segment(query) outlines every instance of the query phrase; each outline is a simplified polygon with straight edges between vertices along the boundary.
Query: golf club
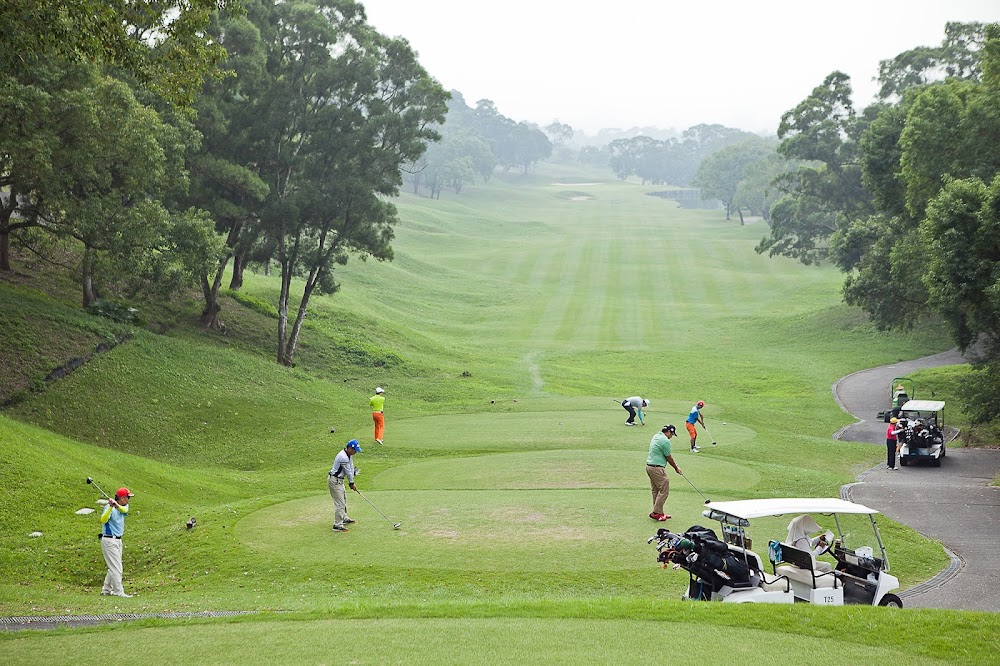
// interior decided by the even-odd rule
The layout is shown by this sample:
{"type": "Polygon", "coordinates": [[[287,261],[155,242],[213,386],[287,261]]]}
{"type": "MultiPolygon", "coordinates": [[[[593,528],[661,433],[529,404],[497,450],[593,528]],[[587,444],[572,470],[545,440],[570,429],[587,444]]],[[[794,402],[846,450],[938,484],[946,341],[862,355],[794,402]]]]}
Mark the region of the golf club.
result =
{"type": "Polygon", "coordinates": [[[105,493],[93,480],[91,477],[86,477],[86,484],[92,484],[104,497],[110,501],[112,498],[105,493]]]}
{"type": "Polygon", "coordinates": [[[706,504],[710,503],[711,500],[706,497],[685,475],[681,474],[681,475],[696,491],[704,499],[704,503],[706,504]]]}
{"type": "Polygon", "coordinates": [[[362,494],[360,490],[354,490],[368,503],[384,518],[393,525],[394,529],[400,529],[401,523],[393,523],[391,519],[387,516],[380,510],[366,497],[362,494]]]}
{"type": "Polygon", "coordinates": [[[711,442],[713,446],[717,445],[717,441],[715,439],[711,434],[707,428],[707,427],[703,426],[703,428],[708,436],[712,439],[712,442],[711,442]]]}

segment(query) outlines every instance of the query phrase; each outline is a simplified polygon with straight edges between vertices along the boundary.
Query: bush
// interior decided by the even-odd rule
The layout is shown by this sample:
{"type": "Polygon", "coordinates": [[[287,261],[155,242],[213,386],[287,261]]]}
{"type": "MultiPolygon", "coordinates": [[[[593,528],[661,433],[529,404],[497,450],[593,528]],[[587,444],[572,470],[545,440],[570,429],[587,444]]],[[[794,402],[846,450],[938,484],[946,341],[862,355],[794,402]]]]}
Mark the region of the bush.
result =
{"type": "Polygon", "coordinates": [[[136,308],[131,307],[127,304],[119,302],[106,300],[98,300],[88,306],[87,311],[91,314],[103,317],[119,323],[132,324],[138,326],[144,326],[145,322],[136,308]]]}
{"type": "Polygon", "coordinates": [[[973,424],[983,424],[1000,419],[1000,362],[994,362],[985,364],[970,371],[958,389],[959,396],[964,400],[964,409],[973,424]]]}

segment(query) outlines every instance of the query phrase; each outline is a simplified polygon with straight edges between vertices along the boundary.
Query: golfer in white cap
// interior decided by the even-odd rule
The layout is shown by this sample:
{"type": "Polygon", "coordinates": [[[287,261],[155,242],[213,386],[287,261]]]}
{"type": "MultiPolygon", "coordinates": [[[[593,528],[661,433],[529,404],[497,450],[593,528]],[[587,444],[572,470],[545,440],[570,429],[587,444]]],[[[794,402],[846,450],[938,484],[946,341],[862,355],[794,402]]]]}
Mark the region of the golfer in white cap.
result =
{"type": "Polygon", "coordinates": [[[369,400],[372,411],[374,426],[374,442],[378,444],[383,444],[384,428],[384,416],[385,390],[381,387],[376,387],[375,394],[369,400]]]}

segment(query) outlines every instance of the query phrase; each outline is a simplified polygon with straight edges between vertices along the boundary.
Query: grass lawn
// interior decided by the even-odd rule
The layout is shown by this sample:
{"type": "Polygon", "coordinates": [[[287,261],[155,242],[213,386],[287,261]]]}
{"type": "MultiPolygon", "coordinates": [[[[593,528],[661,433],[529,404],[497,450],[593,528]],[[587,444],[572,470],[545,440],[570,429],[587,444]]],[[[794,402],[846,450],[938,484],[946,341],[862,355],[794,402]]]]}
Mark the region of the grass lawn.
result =
{"type": "MultiPolygon", "coordinates": [[[[881,458],[882,447],[833,441],[830,435],[851,419],[837,408],[829,389],[836,379],[858,369],[941,351],[949,346],[942,329],[882,334],[840,301],[840,274],[753,253],[763,229],[724,221],[717,211],[685,211],[647,193],[656,189],[545,164],[536,175],[506,176],[437,201],[403,194],[393,263],[352,261],[336,273],[344,288],[336,296],[313,298],[294,369],[273,363],[274,320],[265,304],[276,301],[277,277],[249,274],[240,295],[225,301],[226,336],[199,330],[193,306],[164,335],[133,329],[131,339],[0,415],[4,488],[0,615],[223,610],[262,610],[260,617],[212,621],[156,621],[48,633],[0,634],[6,663],[91,663],[112,653],[136,663],[322,663],[343,659],[364,663],[637,662],[696,652],[726,636],[744,664],[818,653],[859,660],[975,662],[996,647],[997,618],[982,614],[860,608],[726,607],[677,601],[688,581],[683,573],[659,569],[646,538],[654,532],[644,460],[650,437],[665,422],[680,424],[696,399],[708,402],[702,454],[690,454],[683,434],[673,441],[686,477],[711,499],[830,495],[881,458]],[[136,598],[111,600],[98,595],[103,575],[94,514],[77,515],[97,499],[87,475],[107,490],[126,484],[136,493],[126,535],[126,587],[136,598]],[[349,497],[350,514],[359,521],[347,534],[334,534],[325,477],[336,451],[352,436],[361,440],[359,489],[403,529],[396,530],[357,495],[349,497]],[[377,384],[387,388],[385,445],[374,445],[367,399],[377,384]],[[645,427],[626,428],[618,400],[637,393],[652,400],[645,427]]],[[[32,303],[22,317],[0,314],[2,336],[51,334],[54,324],[100,336],[106,330],[75,310],[72,293],[62,301],[0,284],[0,298],[32,303]]],[[[945,554],[914,531],[884,518],[879,523],[904,589],[929,578],[948,563],[945,554]]],[[[671,471],[670,526],[679,530],[702,522],[703,496],[671,471]]],[[[788,518],[760,523],[780,535],[788,518]]]]}

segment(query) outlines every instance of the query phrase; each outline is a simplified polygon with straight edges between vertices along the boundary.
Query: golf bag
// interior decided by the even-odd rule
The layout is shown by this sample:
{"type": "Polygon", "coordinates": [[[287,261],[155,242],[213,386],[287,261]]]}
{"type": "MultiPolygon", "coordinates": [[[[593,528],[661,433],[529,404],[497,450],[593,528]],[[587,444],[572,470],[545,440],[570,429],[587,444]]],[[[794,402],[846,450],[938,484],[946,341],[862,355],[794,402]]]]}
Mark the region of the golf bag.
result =
{"type": "Polygon", "coordinates": [[[697,525],[691,527],[681,535],[671,535],[675,537],[665,542],[666,547],[660,550],[658,560],[665,565],[668,562],[678,565],[690,573],[691,579],[688,595],[691,599],[710,600],[713,592],[718,592],[725,586],[732,588],[746,587],[751,585],[749,566],[745,562],[730,550],[724,542],[720,541],[714,531],[697,525]]]}

